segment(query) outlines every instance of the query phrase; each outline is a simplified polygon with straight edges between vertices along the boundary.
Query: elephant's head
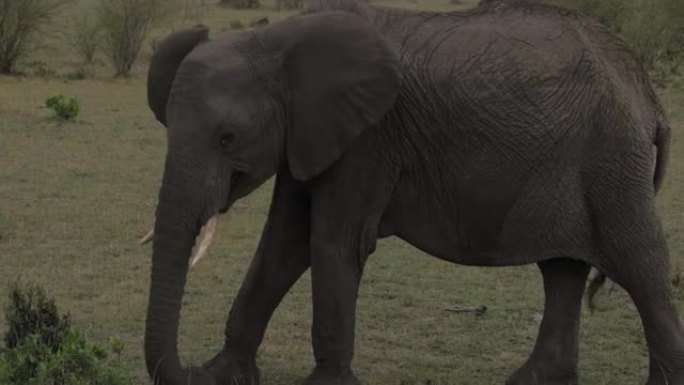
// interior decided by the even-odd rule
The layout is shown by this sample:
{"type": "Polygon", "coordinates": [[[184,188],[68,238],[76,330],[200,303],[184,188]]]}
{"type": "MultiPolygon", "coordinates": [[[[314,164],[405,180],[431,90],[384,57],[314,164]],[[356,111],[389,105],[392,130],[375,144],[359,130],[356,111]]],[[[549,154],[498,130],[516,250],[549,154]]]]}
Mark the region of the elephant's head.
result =
{"type": "Polygon", "coordinates": [[[358,15],[345,12],[326,12],[296,16],[259,29],[220,37],[210,42],[207,29],[198,28],[173,34],[161,43],[153,58],[149,72],[148,91],[149,105],[158,119],[168,128],[168,149],[155,223],[151,285],[145,336],[145,352],[148,371],[158,384],[187,384],[190,376],[193,383],[212,383],[209,375],[199,369],[190,371],[181,367],[177,351],[178,322],[189,260],[198,235],[203,238],[207,224],[213,225],[218,214],[227,211],[235,201],[249,193],[279,171],[288,172],[302,182],[312,179],[329,168],[341,157],[348,146],[367,129],[376,124],[394,103],[399,88],[399,72],[396,54],[368,21],[358,15]]]}

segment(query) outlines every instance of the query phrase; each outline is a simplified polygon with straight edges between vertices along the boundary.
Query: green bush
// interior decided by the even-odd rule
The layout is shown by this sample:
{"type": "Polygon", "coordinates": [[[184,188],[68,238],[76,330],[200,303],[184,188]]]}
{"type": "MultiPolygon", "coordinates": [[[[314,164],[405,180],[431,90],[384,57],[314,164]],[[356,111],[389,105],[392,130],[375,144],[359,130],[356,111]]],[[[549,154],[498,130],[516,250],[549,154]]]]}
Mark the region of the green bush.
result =
{"type": "Polygon", "coordinates": [[[63,343],[58,350],[53,351],[34,336],[29,337],[16,347],[5,352],[3,358],[6,375],[10,384],[41,385],[115,385],[126,384],[128,380],[124,370],[117,364],[111,364],[107,362],[107,352],[100,347],[87,345],[85,337],[79,332],[74,330],[69,330],[63,343]]]}
{"type": "Polygon", "coordinates": [[[58,120],[63,121],[74,120],[78,115],[80,111],[80,104],[77,99],[72,98],[67,101],[63,95],[59,95],[50,97],[46,101],[46,107],[47,107],[53,110],[55,115],[58,120]]]}
{"type": "Polygon", "coordinates": [[[684,62],[684,1],[677,0],[551,0],[557,4],[579,11],[595,18],[623,36],[633,47],[644,64],[658,80],[666,81],[679,72],[684,62]]]}
{"type": "Polygon", "coordinates": [[[43,290],[36,286],[27,286],[24,290],[16,285],[10,292],[10,304],[7,308],[6,317],[8,328],[4,336],[5,346],[12,350],[32,335],[37,336],[41,344],[53,350],[57,350],[62,343],[70,326],[69,316],[59,316],[53,300],[47,298],[43,290]]]}
{"type": "MultiPolygon", "coordinates": [[[[22,288],[15,286],[10,295],[10,302],[7,307],[6,318],[9,328],[5,335],[5,347],[0,350],[0,385],[123,385],[129,383],[129,378],[117,362],[107,361],[108,354],[105,350],[97,346],[87,344],[84,335],[77,330],[71,329],[68,316],[59,314],[53,299],[47,298],[43,290],[35,285],[22,288]]],[[[110,343],[118,356],[121,351],[121,343],[115,340],[110,343]]]]}

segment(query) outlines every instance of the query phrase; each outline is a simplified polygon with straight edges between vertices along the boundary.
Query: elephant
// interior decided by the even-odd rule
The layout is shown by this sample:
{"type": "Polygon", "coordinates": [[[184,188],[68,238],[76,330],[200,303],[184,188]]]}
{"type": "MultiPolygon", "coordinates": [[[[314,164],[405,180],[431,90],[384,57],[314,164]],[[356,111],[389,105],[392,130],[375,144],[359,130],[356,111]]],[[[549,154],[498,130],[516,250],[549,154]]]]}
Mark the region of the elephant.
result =
{"type": "Polygon", "coordinates": [[[353,369],[356,299],[364,266],[380,238],[395,236],[437,258],[459,264],[490,267],[538,264],[544,284],[545,301],[543,317],[531,355],[507,380],[508,385],[577,384],[579,322],[585,283],[592,266],[628,291],[642,320],[649,353],[648,385],[684,385],[684,335],[668,282],[669,254],[655,206],[656,193],[664,178],[671,134],[666,115],[639,60],[628,44],[594,21],[561,8],[527,1],[494,1],[468,10],[436,13],[384,8],[356,0],[315,0],[299,14],[255,29],[209,37],[207,28],[195,28],[174,33],[161,42],[150,63],[147,82],[149,107],[166,130],[168,143],[154,226],[151,276],[144,342],[146,367],[155,384],[260,384],[255,358],[270,319],[285,294],[306,270],[311,270],[313,318],[311,334],[315,364],[304,385],[360,385],[353,369]],[[227,318],[223,348],[201,367],[185,367],[180,364],[177,345],[179,317],[188,267],[202,256],[215,231],[218,216],[273,176],[275,180],[269,211],[257,250],[227,318]]]}

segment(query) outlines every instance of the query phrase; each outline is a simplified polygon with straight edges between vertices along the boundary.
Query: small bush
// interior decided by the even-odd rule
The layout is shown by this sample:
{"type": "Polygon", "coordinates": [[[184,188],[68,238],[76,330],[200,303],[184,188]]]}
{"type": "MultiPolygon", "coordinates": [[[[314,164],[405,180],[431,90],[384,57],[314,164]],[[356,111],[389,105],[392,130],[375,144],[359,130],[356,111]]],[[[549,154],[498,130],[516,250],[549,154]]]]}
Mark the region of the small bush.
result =
{"type": "Polygon", "coordinates": [[[57,385],[113,385],[126,384],[128,380],[124,370],[117,364],[107,364],[108,353],[98,346],[88,345],[85,338],[81,332],[74,330],[69,330],[63,343],[58,350],[53,351],[39,342],[38,338],[30,337],[13,349],[6,351],[4,355],[4,365],[11,384],[42,385],[52,384],[57,385]]]}
{"type": "MultiPolygon", "coordinates": [[[[68,316],[59,314],[53,299],[49,299],[41,288],[34,286],[23,288],[16,286],[11,292],[6,318],[9,328],[5,335],[5,348],[0,349],[0,385],[122,385],[130,382],[126,373],[117,362],[107,362],[107,351],[97,346],[88,345],[84,336],[81,332],[71,329],[68,316]]],[[[120,353],[121,343],[118,347],[120,353]]]]}
{"type": "Polygon", "coordinates": [[[103,47],[106,53],[115,69],[115,76],[129,76],[145,39],[153,27],[170,15],[173,3],[166,0],[100,0],[96,12],[98,22],[102,29],[103,47]]]}
{"type": "Polygon", "coordinates": [[[63,121],[74,120],[78,115],[80,111],[80,104],[77,99],[72,98],[67,101],[63,95],[58,95],[50,97],[46,101],[46,106],[54,111],[55,116],[58,120],[63,121]]]}
{"type": "Polygon", "coordinates": [[[0,384],[10,384],[11,378],[11,374],[9,366],[2,360],[0,360],[0,384]]]}
{"type": "Polygon", "coordinates": [[[60,316],[53,300],[46,297],[44,291],[36,286],[29,286],[24,289],[15,284],[10,293],[10,304],[7,308],[6,319],[9,328],[4,336],[5,345],[10,349],[17,347],[20,343],[32,335],[36,335],[41,344],[54,350],[58,349],[65,337],[70,325],[69,316],[60,316]]]}

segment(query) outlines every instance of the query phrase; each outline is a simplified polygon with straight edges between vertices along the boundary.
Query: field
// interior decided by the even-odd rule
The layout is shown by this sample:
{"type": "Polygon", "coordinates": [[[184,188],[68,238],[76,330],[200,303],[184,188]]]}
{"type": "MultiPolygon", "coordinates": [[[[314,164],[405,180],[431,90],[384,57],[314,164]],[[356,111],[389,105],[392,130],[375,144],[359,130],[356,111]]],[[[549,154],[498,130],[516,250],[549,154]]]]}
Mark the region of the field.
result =
{"type": "MultiPolygon", "coordinates": [[[[4,306],[9,283],[19,280],[42,283],[93,341],[104,344],[110,336],[124,341],[123,358],[137,385],[148,383],[141,354],[150,266],[150,246],[139,246],[136,241],[151,227],[166,145],[165,129],[155,121],[145,102],[145,71],[151,48],[147,44],[132,79],[114,79],[101,54],[85,80],[68,80],[68,75],[79,66],[77,58],[54,32],[38,53],[26,59],[24,68],[48,67],[48,76],[0,77],[0,305],[4,306]],[[51,112],[42,106],[47,97],[57,94],[80,98],[83,110],[76,122],[60,124],[50,118],[51,112]]],[[[479,385],[503,383],[508,375],[524,362],[533,345],[543,306],[542,280],[535,266],[489,269],[458,266],[430,258],[397,239],[382,240],[367,266],[359,298],[355,368],[364,384],[479,385]],[[446,306],[487,306],[485,315],[448,312],[446,306]]],[[[257,242],[267,211],[271,187],[270,182],[236,205],[221,224],[219,238],[207,257],[190,272],[181,321],[180,350],[185,363],[203,363],[221,347],[224,322],[257,242]]],[[[582,312],[580,382],[591,385],[643,384],[648,360],[639,320],[632,303],[621,288],[609,286],[598,295],[598,311],[582,312]]],[[[310,343],[310,287],[308,274],[301,279],[275,313],[258,358],[264,385],[298,384],[313,365],[310,343]]],[[[660,91],[675,134],[669,173],[658,203],[675,265],[684,262],[684,91],[681,85],[660,91]]],[[[269,8],[256,11],[232,11],[209,5],[200,8],[199,16],[182,21],[179,16],[153,32],[153,38],[163,37],[173,29],[202,20],[216,33],[227,27],[229,20],[251,21],[264,14],[273,20],[289,15],[269,8]]],[[[448,0],[386,0],[381,3],[418,9],[443,10],[471,6],[474,0],[452,6],[448,0]]],[[[81,0],[53,28],[65,28],[71,15],[82,11],[90,0],[81,0]]],[[[684,311],[684,288],[674,288],[679,308],[684,311]]],[[[0,330],[4,330],[4,309],[0,309],[0,330]]]]}

